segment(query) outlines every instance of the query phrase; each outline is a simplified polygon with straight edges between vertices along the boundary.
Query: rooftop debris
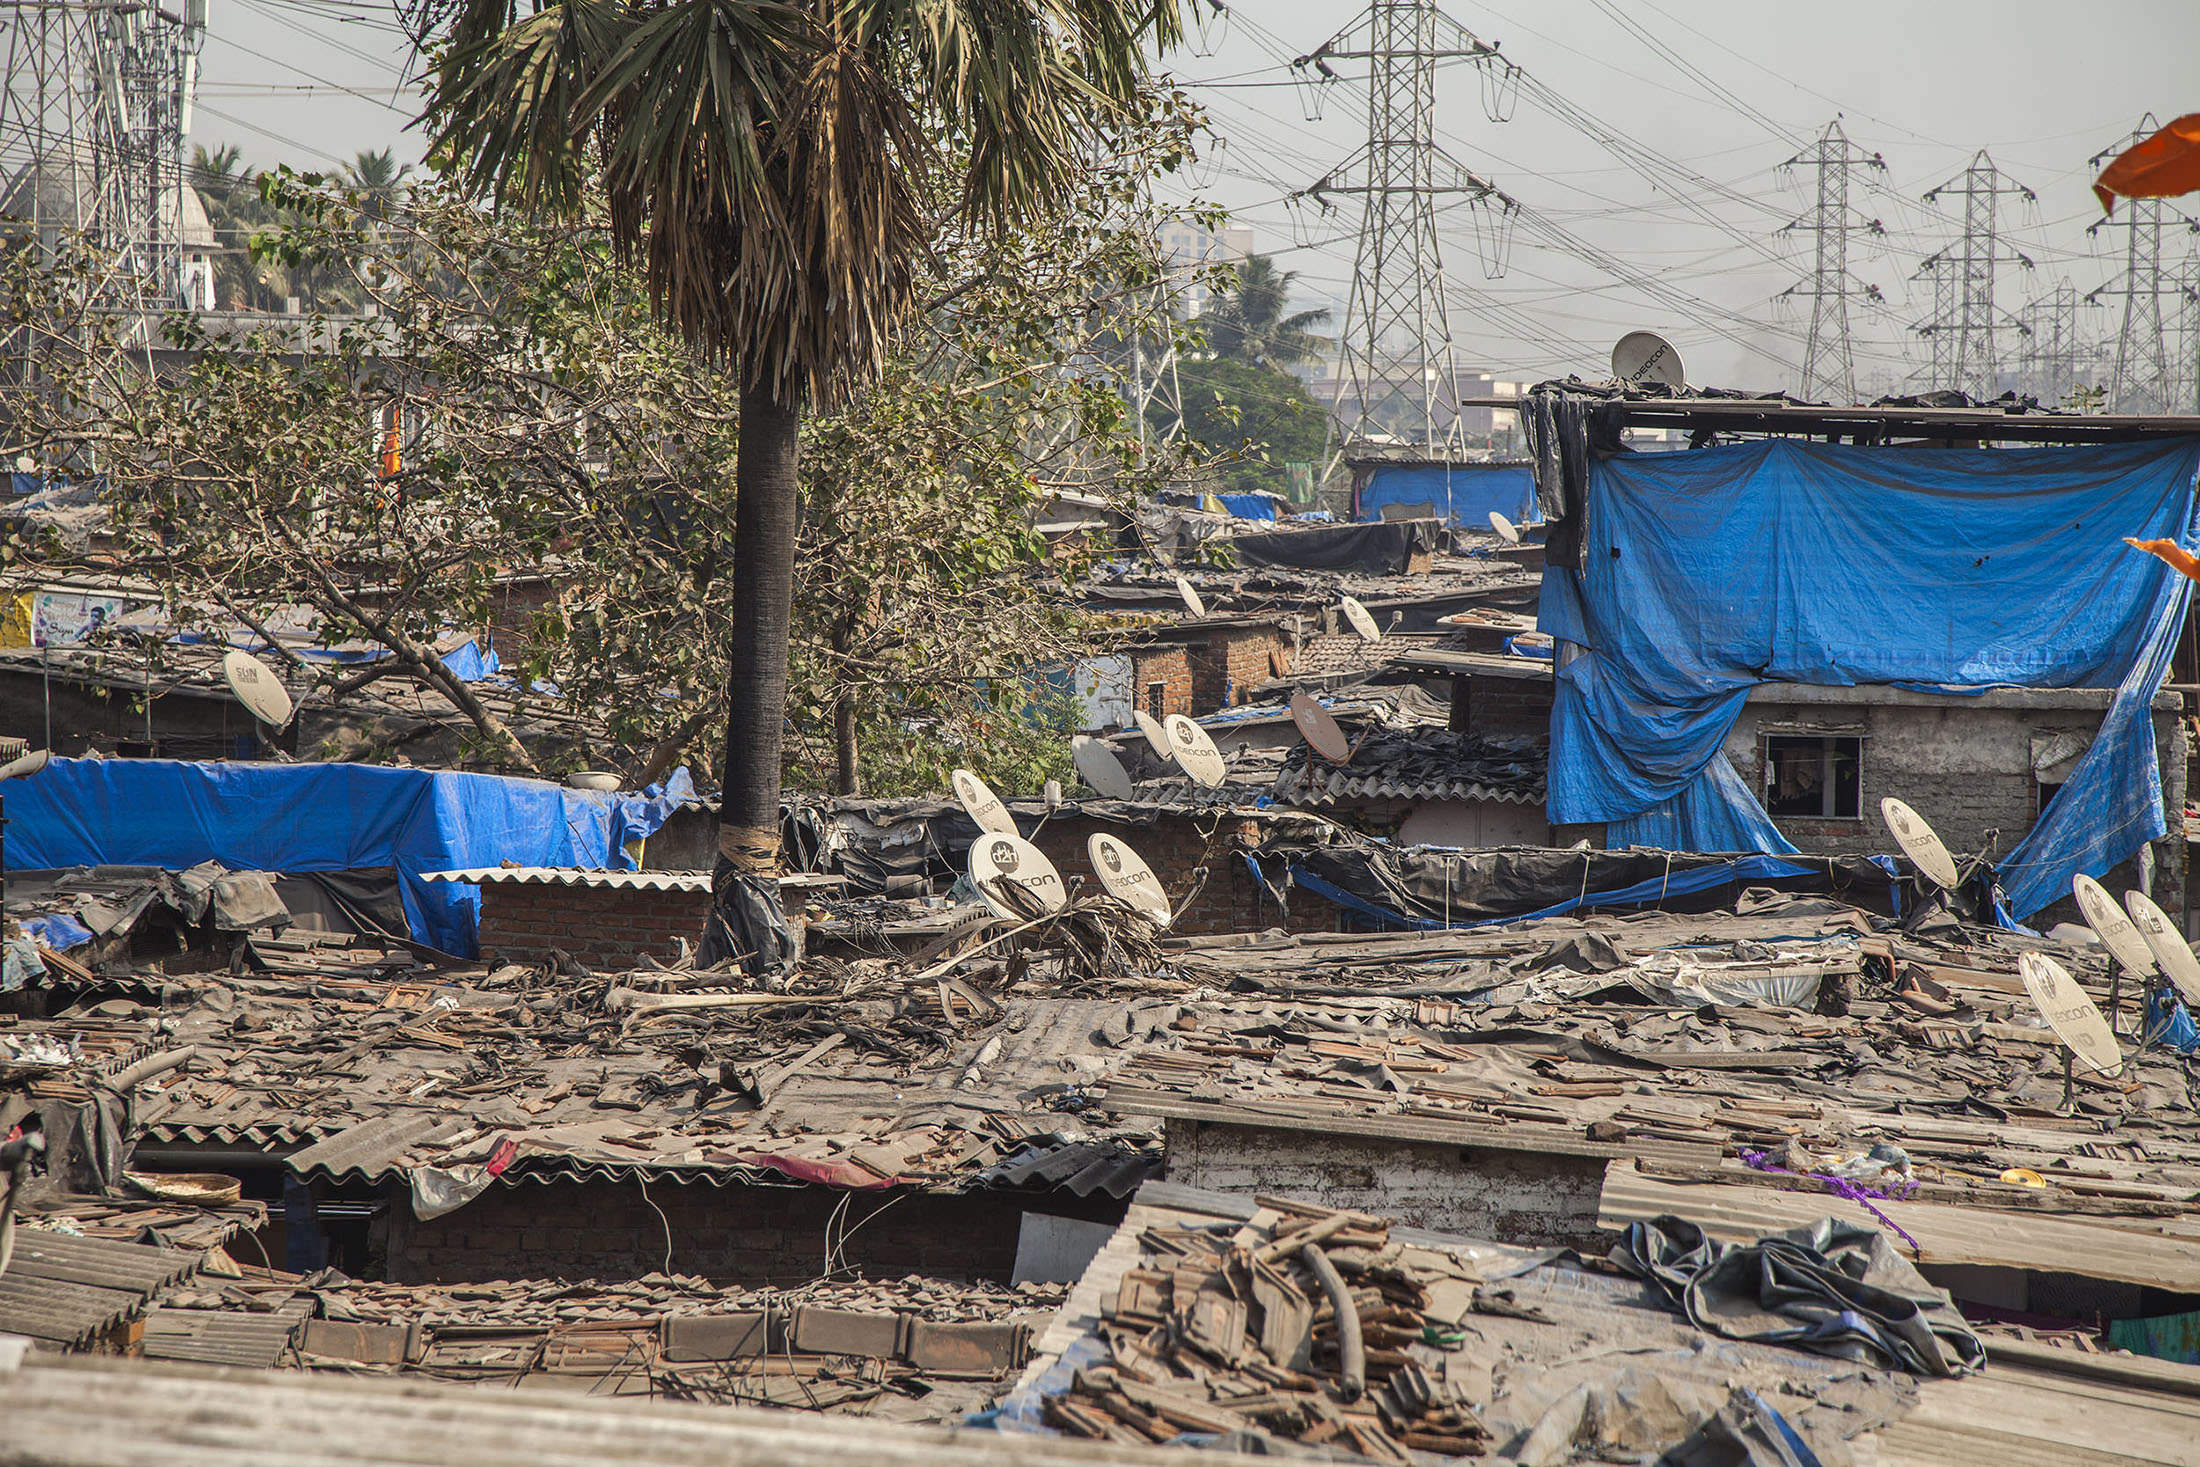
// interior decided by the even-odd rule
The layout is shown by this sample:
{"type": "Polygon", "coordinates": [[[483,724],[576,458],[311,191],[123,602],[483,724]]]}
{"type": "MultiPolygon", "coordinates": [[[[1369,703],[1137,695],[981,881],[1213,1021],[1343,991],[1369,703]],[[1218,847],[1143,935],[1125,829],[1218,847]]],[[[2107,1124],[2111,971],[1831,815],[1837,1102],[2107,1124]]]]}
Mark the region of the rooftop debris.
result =
{"type": "Polygon", "coordinates": [[[1268,1196],[1243,1198],[1155,1184],[1143,1189],[1124,1224],[1076,1288],[1002,1412],[1004,1425],[1123,1443],[1178,1441],[1292,1455],[1307,1447],[1379,1464],[1489,1454],[1524,1463],[1649,1459],[1667,1450],[1700,1450],[1724,1433],[1747,1433],[1767,1411],[1827,1461],[1847,1460],[1845,1442],[1901,1416],[1917,1399],[1903,1374],[1762,1344],[1714,1343],[1668,1311],[1655,1293],[1603,1264],[1402,1227],[1382,1217],[1268,1196]]]}

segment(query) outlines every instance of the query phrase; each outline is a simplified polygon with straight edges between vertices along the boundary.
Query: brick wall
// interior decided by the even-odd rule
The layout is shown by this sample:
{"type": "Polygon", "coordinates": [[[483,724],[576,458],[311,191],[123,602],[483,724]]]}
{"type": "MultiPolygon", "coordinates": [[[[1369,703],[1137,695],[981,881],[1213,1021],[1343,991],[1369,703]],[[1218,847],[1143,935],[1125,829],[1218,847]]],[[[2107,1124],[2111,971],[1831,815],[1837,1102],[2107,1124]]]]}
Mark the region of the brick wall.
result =
{"type": "Polygon", "coordinates": [[[839,1254],[866,1277],[899,1277],[912,1272],[949,1280],[1008,1280],[1012,1273],[1022,1213],[1032,1209],[1106,1222],[1119,1221],[1125,1205],[1099,1192],[1087,1199],[994,1192],[948,1195],[907,1192],[850,1193],[828,1187],[651,1183],[646,1201],[638,1184],[563,1181],[498,1185],[465,1207],[429,1222],[414,1219],[404,1198],[395,1199],[385,1237],[387,1278],[404,1283],[481,1282],[513,1278],[630,1279],[665,1268],[669,1226],[671,1271],[700,1274],[720,1283],[792,1288],[822,1275],[828,1224],[843,1201],[848,1208],[835,1227],[845,1239],[839,1254]]]}
{"type": "Polygon", "coordinates": [[[1209,868],[1205,885],[1191,903],[1180,911],[1170,931],[1180,935],[1256,931],[1277,927],[1296,932],[1337,930],[1338,908],[1304,891],[1294,896],[1287,913],[1252,876],[1238,851],[1239,843],[1257,843],[1262,827],[1249,820],[1165,814],[1150,825],[1128,825],[1084,819],[1051,819],[1036,842],[1067,880],[1083,875],[1089,889],[1098,889],[1086,848],[1089,835],[1101,831],[1129,844],[1154,871],[1175,904],[1183,897],[1193,869],[1203,863],[1209,868]],[[1204,831],[1213,823],[1211,839],[1204,831]]]}
{"type": "Polygon", "coordinates": [[[1198,711],[1194,702],[1194,676],[1188,651],[1185,647],[1172,645],[1146,648],[1132,652],[1133,674],[1132,696],[1135,706],[1159,717],[1175,714],[1194,715],[1198,711]],[[1163,684],[1160,707],[1156,709],[1149,699],[1149,683],[1163,684]]]}
{"type": "Polygon", "coordinates": [[[1209,638],[1209,661],[1214,670],[1214,681],[1208,689],[1195,688],[1195,696],[1201,696],[1202,711],[1212,711],[1248,701],[1247,690],[1262,685],[1278,675],[1278,663],[1287,672],[1290,665],[1290,643],[1278,628],[1267,626],[1219,631],[1209,638]]]}
{"type": "Polygon", "coordinates": [[[1133,667],[1133,697],[1138,707],[1153,712],[1146,695],[1150,682],[1164,683],[1163,703],[1158,716],[1180,713],[1195,718],[1247,700],[1248,690],[1273,680],[1279,664],[1288,671],[1291,643],[1279,628],[1272,626],[1214,628],[1201,640],[1155,646],[1130,651],[1133,667]]]}
{"type": "Polygon", "coordinates": [[[700,941],[710,902],[708,892],[651,891],[604,887],[498,884],[484,884],[479,939],[484,962],[535,962],[547,959],[552,948],[562,949],[588,968],[599,971],[632,969],[643,954],[662,960],[673,956],[678,939],[685,938],[691,945],[700,941]]]}
{"type": "Polygon", "coordinates": [[[1225,1193],[1279,1195],[1396,1218],[1404,1224],[1524,1246],[1567,1246],[1602,1251],[1596,1224],[1606,1162],[1595,1157],[1549,1156],[1413,1142],[1372,1140],[1172,1119],[1166,1123],[1167,1177],[1172,1182],[1225,1193]]]}
{"type": "MultiPolygon", "coordinates": [[[[1765,740],[1778,735],[1853,737],[1861,739],[1860,811],[1854,819],[1775,816],[1777,827],[1803,851],[1816,854],[1875,854],[1897,850],[1880,814],[1881,797],[1895,795],[1914,807],[1953,851],[1963,854],[1989,847],[2002,858],[2030,831],[2040,807],[2041,793],[2030,764],[2034,737],[2068,733],[2090,739],[2099,729],[2107,695],[2021,690],[1968,699],[1932,699],[1879,688],[1840,690],[1782,688],[1760,691],[1746,704],[1726,742],[1726,751],[1744,781],[1763,797],[1765,740]]],[[[2180,810],[2185,796],[2186,736],[2178,714],[2164,706],[2153,714],[2166,810],[2180,810]]],[[[2169,912],[2183,912],[2186,902],[2185,846],[2181,840],[2158,841],[2154,896],[2169,912]]],[[[2136,867],[2129,862],[2105,878],[2112,892],[2139,885],[2136,867]]],[[[2075,905],[2066,899],[2039,915],[2038,924],[2075,918],[2075,905]]]]}

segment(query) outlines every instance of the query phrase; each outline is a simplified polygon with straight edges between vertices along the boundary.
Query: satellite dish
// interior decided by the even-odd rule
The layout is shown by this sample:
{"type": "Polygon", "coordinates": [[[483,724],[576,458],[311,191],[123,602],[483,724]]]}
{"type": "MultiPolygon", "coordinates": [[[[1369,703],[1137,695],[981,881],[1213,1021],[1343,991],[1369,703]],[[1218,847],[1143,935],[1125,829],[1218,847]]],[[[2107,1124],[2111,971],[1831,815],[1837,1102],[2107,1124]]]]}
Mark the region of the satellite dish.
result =
{"type": "Polygon", "coordinates": [[[2200,1005],[2200,961],[2164,912],[2143,892],[2129,891],[2125,901],[2131,920],[2162,970],[2188,1002],[2200,1005]]]}
{"type": "Polygon", "coordinates": [[[265,663],[245,652],[231,650],[222,658],[222,671],[228,686],[237,699],[260,723],[278,731],[287,725],[293,714],[292,700],[278,677],[265,663]]]}
{"type": "Polygon", "coordinates": [[[1508,544],[1517,545],[1521,543],[1521,535],[1517,526],[1507,517],[1498,511],[1492,510],[1487,516],[1494,532],[1508,544]]]}
{"type": "Polygon", "coordinates": [[[1134,710],[1133,715],[1134,722],[1156,757],[1166,761],[1173,758],[1169,737],[1162,723],[1157,719],[1143,710],[1134,710]]]}
{"type": "Polygon", "coordinates": [[[1208,613],[1203,600],[1194,586],[1182,574],[1176,574],[1174,578],[1176,589],[1185,606],[1195,618],[1204,619],[1208,613]]]}
{"type": "Polygon", "coordinates": [[[956,768],[951,771],[951,782],[958,800],[981,831],[1010,836],[1019,836],[1019,829],[1003,804],[981,778],[966,769],[956,768]]]}
{"type": "Polygon", "coordinates": [[[1613,376],[1620,383],[1634,385],[1660,385],[1677,392],[1684,388],[1684,370],[1682,360],[1676,349],[1660,335],[1646,331],[1636,331],[1625,334],[1614,347],[1611,360],[1613,376]]]}
{"type": "Polygon", "coordinates": [[[1165,721],[1168,744],[1176,761],[1195,782],[1209,788],[1220,787],[1226,776],[1225,762],[1206,732],[1195,722],[1181,714],[1172,714],[1165,721]]]}
{"type": "Polygon", "coordinates": [[[2111,1030],[2097,1007],[2062,966],[2043,954],[2025,953],[2020,956],[2020,974],[2029,995],[2055,1034],[2079,1060],[2098,1073],[2113,1076],[2121,1072],[2123,1056],[2111,1030]]]}
{"type": "Polygon", "coordinates": [[[1882,800],[1882,814],[1902,851],[1925,877],[1944,889],[1955,890],[1960,884],[1959,874],[1949,850],[1927,823],[1910,806],[1898,799],[1889,797],[1882,800]]]}
{"type": "Polygon", "coordinates": [[[1365,606],[1352,596],[1346,595],[1341,599],[1340,608],[1343,618],[1360,637],[1371,643],[1381,640],[1383,633],[1365,606]]]}
{"type": "Polygon", "coordinates": [[[2149,943],[2139,928],[2103,887],[2091,877],[2079,873],[2073,880],[2074,896],[2087,924],[2126,971],[2143,980],[2155,973],[2157,964],[2149,943]]]}
{"type": "Polygon", "coordinates": [[[1101,740],[1084,735],[1076,735],[1071,742],[1073,761],[1080,775],[1088,786],[1104,797],[1114,799],[1131,799],[1135,795],[1133,782],[1108,745],[1101,740]]]}
{"type": "Polygon", "coordinates": [[[1127,844],[1103,833],[1095,833],[1088,838],[1088,856],[1101,883],[1108,893],[1149,918],[1159,927],[1166,928],[1173,919],[1173,912],[1162,885],[1150,868],[1127,844]]]}
{"type": "Polygon", "coordinates": [[[1324,758],[1334,763],[1346,763],[1352,752],[1351,745],[1332,715],[1315,698],[1303,691],[1296,691],[1289,700],[1289,711],[1293,721],[1309,745],[1324,758]]]}
{"type": "Polygon", "coordinates": [[[988,832],[972,844],[967,871],[972,884],[994,914],[1008,920],[1023,920],[1024,914],[1009,908],[997,892],[997,883],[1012,883],[1036,896],[1047,912],[1059,911],[1067,902],[1067,891],[1057,870],[1042,852],[1018,835],[988,832]]]}
{"type": "Polygon", "coordinates": [[[51,758],[50,750],[38,748],[0,766],[0,781],[35,775],[46,768],[51,758]]]}

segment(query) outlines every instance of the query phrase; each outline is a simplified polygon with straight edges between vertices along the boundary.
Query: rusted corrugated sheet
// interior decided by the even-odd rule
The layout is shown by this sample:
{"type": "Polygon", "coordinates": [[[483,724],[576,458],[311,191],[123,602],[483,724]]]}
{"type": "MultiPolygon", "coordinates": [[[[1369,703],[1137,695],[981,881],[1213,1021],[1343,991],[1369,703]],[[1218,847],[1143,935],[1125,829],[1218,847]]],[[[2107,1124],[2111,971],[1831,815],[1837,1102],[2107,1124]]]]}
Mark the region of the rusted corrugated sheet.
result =
{"type": "Polygon", "coordinates": [[[0,1276],[0,1333],[19,1333],[54,1346],[69,1347],[83,1344],[102,1331],[141,1313],[152,1295],[163,1286],[197,1272],[206,1256],[200,1251],[173,1249],[24,1229],[18,1233],[14,1257],[7,1273],[0,1276]]]}
{"type": "Polygon", "coordinates": [[[462,1116],[422,1110],[383,1116],[358,1124],[291,1154],[286,1163],[300,1177],[324,1175],[336,1181],[353,1176],[376,1182],[392,1174],[411,1149],[465,1130],[469,1124],[462,1116]]]}

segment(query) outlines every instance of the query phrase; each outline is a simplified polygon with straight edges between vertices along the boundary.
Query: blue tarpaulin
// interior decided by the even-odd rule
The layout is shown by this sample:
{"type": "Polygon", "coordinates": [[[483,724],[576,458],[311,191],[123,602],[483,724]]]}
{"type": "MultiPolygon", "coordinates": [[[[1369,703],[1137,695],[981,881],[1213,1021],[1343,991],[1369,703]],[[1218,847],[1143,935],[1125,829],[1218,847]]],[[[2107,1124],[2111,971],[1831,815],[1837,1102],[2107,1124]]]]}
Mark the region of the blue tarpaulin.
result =
{"type": "Polygon", "coordinates": [[[2177,638],[2191,584],[2121,537],[2193,539],[2193,481],[2200,440],[2181,438],[2120,445],[2012,450],[1862,447],[1775,440],[1661,455],[1615,455],[1593,464],[1585,516],[1583,571],[1552,566],[1543,582],[1539,627],[1586,650],[1557,672],[1548,805],[1553,823],[1607,822],[1612,843],[1685,833],[1689,850],[1789,850],[1720,750],[1751,688],[1762,682],[1924,685],[1962,690],[1998,685],[2116,689],[2099,735],[2031,833],[2000,867],[2014,912],[2025,917],[2065,893],[2075,871],[2101,874],[2165,831],[2150,706],[2177,638]]]}
{"type": "Polygon", "coordinates": [[[1279,519],[1277,501],[1268,495],[1256,493],[1222,494],[1216,496],[1232,516],[1245,519],[1271,521],[1279,519]]]}
{"type": "Polygon", "coordinates": [[[1535,517],[1535,489],[1530,466],[1524,463],[1485,463],[1481,464],[1380,466],[1372,470],[1357,499],[1356,514],[1360,521],[1381,520],[1383,507],[1395,505],[1429,505],[1433,514],[1456,527],[1484,531],[1490,529],[1489,515],[1493,510],[1520,524],[1535,517]]]}
{"type": "Polygon", "coordinates": [[[107,864],[187,868],[211,858],[232,867],[281,873],[395,867],[413,939],[462,958],[477,956],[478,886],[420,881],[423,872],[501,864],[632,869],[624,845],[653,833],[693,791],[685,769],[639,796],[576,790],[544,781],[475,774],[351,765],[55,759],[39,774],[10,782],[6,795],[9,828],[5,851],[8,869],[31,870],[107,864]]]}

